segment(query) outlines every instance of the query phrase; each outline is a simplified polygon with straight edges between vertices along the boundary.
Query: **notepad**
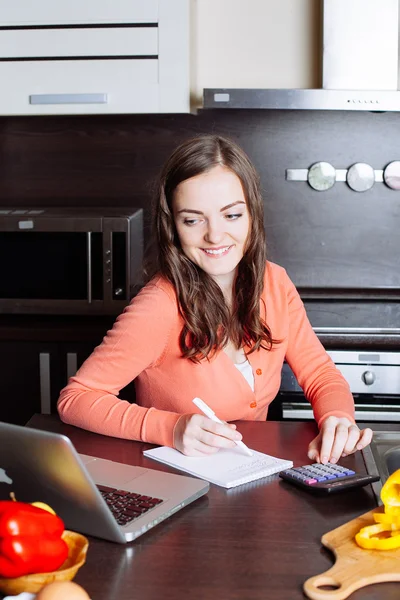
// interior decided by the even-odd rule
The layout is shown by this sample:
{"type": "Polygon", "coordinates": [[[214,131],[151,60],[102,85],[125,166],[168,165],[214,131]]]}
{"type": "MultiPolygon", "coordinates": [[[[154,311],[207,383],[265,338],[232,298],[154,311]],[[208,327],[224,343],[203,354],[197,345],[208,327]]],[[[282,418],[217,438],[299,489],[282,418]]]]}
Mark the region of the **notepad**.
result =
{"type": "Polygon", "coordinates": [[[176,450],[168,447],[160,447],[144,451],[145,456],[220,486],[227,488],[234,487],[278,473],[283,470],[293,467],[293,461],[278,458],[252,450],[253,456],[246,456],[239,448],[229,449],[221,449],[215,454],[204,457],[188,457],[176,450]]]}

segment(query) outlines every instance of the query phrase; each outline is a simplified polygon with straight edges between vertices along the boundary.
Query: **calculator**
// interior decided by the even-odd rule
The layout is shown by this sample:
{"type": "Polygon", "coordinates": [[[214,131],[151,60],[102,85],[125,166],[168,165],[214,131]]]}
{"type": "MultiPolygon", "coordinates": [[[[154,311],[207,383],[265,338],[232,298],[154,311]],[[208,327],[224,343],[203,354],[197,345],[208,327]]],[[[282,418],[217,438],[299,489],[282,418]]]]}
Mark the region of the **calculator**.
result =
{"type": "Polygon", "coordinates": [[[364,486],[374,482],[379,481],[380,477],[376,475],[357,474],[355,471],[339,465],[330,463],[325,464],[315,463],[310,465],[306,465],[285,470],[280,472],[279,476],[286,481],[315,494],[324,494],[344,491],[352,488],[364,486]]]}

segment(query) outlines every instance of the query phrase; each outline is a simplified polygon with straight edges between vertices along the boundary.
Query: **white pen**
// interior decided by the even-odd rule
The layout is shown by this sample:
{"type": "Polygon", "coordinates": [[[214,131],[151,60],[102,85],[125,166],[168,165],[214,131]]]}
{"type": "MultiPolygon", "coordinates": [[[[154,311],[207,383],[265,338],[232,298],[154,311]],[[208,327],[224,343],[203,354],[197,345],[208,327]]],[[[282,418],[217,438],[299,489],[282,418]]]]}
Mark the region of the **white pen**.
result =
{"type": "MultiPolygon", "coordinates": [[[[193,403],[209,418],[215,422],[222,424],[226,424],[219,419],[208,405],[203,401],[199,398],[194,398],[193,403]]],[[[237,445],[249,456],[254,456],[250,450],[242,441],[238,441],[234,440],[237,445]]]]}

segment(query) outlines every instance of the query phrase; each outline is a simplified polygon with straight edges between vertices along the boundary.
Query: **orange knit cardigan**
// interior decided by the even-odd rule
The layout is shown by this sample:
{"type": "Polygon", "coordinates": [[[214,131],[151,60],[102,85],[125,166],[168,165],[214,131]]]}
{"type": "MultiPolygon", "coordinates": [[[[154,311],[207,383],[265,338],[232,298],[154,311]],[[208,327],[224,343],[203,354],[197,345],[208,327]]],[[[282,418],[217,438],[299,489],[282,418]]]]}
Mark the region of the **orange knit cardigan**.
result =
{"type": "Polygon", "coordinates": [[[164,445],[173,446],[173,430],[181,414],[200,412],[191,400],[196,396],[202,398],[222,420],[266,420],[269,405],[279,391],[283,361],[288,362],[312,407],[318,426],[329,415],[344,416],[354,421],[354,401],[348,385],[325,351],[311,327],[299,295],[284,269],[267,261],[260,311],[271,331],[273,338],[281,341],[270,351],[261,349],[248,355],[255,379],[254,392],[223,349],[209,359],[196,364],[181,356],[179,337],[183,322],[178,310],[177,299],[173,286],[160,277],[146,285],[117,319],[113,327],[63,390],[58,401],[58,410],[62,421],[101,434],[164,445]],[[118,398],[119,391],[135,378],[136,405],[118,398]]]}

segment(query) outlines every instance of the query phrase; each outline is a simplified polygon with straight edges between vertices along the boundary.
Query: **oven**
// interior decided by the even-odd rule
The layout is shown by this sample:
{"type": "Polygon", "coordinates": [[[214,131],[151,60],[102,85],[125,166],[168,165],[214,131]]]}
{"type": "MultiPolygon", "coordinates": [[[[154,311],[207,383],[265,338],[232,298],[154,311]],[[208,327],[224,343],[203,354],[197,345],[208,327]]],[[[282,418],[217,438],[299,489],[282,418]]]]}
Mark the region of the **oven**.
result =
{"type": "MultiPolygon", "coordinates": [[[[349,384],[355,400],[355,415],[357,422],[400,422],[400,351],[382,351],[370,349],[326,350],[349,384]]],[[[311,406],[305,397],[289,365],[285,363],[283,367],[280,391],[274,402],[273,417],[285,420],[306,420],[314,418],[311,406]]]]}

